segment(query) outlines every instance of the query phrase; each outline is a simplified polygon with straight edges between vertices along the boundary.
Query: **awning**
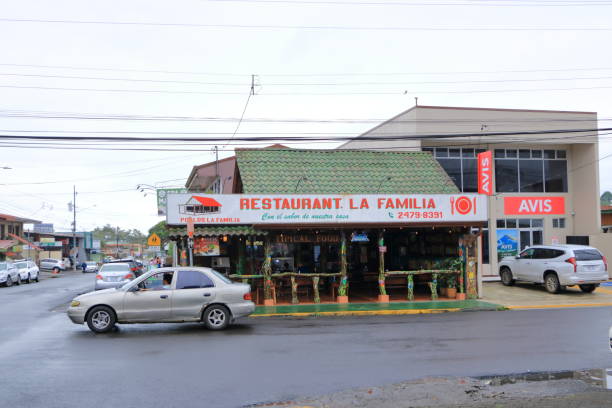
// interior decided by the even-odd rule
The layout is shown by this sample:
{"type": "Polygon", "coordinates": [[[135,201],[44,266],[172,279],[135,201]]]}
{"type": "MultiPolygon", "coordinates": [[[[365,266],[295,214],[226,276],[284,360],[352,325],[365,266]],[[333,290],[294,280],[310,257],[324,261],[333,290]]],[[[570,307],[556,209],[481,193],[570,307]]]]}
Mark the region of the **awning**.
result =
{"type": "Polygon", "coordinates": [[[37,250],[42,251],[42,247],[41,249],[40,247],[35,245],[31,242],[14,234],[10,233],[8,235],[22,243],[31,247],[37,250]]]}
{"type": "MultiPolygon", "coordinates": [[[[267,235],[267,231],[257,230],[250,226],[218,226],[212,227],[196,227],[194,230],[194,236],[232,236],[267,235]]],[[[167,227],[169,237],[184,237],[188,236],[186,227],[167,227]]]]}

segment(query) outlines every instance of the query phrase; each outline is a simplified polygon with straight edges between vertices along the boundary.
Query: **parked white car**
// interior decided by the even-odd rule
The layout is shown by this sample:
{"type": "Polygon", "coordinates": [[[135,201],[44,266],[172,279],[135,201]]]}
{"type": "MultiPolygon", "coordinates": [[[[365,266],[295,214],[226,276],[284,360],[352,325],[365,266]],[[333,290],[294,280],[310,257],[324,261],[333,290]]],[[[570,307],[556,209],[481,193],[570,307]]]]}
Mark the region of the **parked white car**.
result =
{"type": "Polygon", "coordinates": [[[578,285],[583,292],[592,293],[601,283],[608,281],[607,261],[604,255],[597,249],[592,247],[579,245],[537,245],[525,249],[515,257],[504,257],[499,265],[499,273],[503,284],[507,286],[513,285],[515,281],[521,281],[537,283],[543,283],[549,293],[558,293],[567,286],[578,285]]]}
{"type": "Polygon", "coordinates": [[[20,285],[21,281],[19,271],[13,263],[4,261],[5,262],[0,262],[0,284],[7,286],[11,286],[14,284],[20,285]]]}
{"type": "Polygon", "coordinates": [[[18,269],[21,281],[26,283],[30,283],[34,281],[39,283],[39,269],[37,265],[33,262],[28,260],[18,260],[14,262],[14,263],[17,268],[18,269]]]}
{"type": "Polygon", "coordinates": [[[48,259],[44,259],[40,260],[40,269],[43,270],[52,270],[55,272],[65,271],[66,269],[66,265],[64,261],[62,260],[47,258],[48,259]]]}

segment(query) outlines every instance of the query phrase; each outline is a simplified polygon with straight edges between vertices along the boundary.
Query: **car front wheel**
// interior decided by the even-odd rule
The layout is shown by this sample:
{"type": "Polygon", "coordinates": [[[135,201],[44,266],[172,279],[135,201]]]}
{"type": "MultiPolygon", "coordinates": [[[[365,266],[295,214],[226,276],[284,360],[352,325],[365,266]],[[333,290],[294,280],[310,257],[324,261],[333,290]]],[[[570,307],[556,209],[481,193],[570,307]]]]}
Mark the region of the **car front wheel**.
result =
{"type": "Polygon", "coordinates": [[[12,286],[12,280],[10,276],[7,276],[7,279],[5,283],[5,286],[8,287],[12,286]]]}
{"type": "Polygon", "coordinates": [[[510,286],[514,285],[515,281],[513,278],[512,273],[509,268],[505,267],[504,266],[500,272],[500,275],[502,283],[505,286],[510,286]]]}
{"type": "Polygon", "coordinates": [[[222,330],[226,328],[229,324],[231,318],[229,310],[224,306],[220,305],[214,305],[206,309],[204,313],[204,322],[206,327],[211,330],[222,330]]]}
{"type": "Polygon", "coordinates": [[[26,280],[24,281],[28,284],[30,284],[32,280],[31,281],[31,276],[32,275],[28,274],[26,280]]]}
{"type": "Polygon", "coordinates": [[[557,294],[561,290],[561,286],[559,282],[559,280],[556,274],[554,273],[550,273],[546,275],[544,280],[546,289],[549,293],[557,294]]]}
{"type": "Polygon", "coordinates": [[[592,293],[597,287],[597,285],[593,284],[584,284],[579,286],[582,292],[587,293],[592,293]]]}
{"type": "Polygon", "coordinates": [[[113,310],[106,306],[95,306],[90,312],[87,317],[87,324],[90,329],[91,330],[96,333],[104,333],[108,332],[113,329],[116,323],[116,319],[115,314],[113,310]]]}

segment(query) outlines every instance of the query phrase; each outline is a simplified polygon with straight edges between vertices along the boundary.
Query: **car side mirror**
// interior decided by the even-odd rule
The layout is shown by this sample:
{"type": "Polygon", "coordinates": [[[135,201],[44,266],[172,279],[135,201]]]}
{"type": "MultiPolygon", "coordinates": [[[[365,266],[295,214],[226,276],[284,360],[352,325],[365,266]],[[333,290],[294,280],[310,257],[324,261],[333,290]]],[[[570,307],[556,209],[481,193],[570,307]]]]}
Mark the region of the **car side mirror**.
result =
{"type": "Polygon", "coordinates": [[[129,290],[131,292],[136,292],[140,290],[139,286],[137,285],[132,286],[129,290]]]}
{"type": "Polygon", "coordinates": [[[521,256],[520,255],[516,255],[515,258],[516,259],[521,259],[521,256]]]}

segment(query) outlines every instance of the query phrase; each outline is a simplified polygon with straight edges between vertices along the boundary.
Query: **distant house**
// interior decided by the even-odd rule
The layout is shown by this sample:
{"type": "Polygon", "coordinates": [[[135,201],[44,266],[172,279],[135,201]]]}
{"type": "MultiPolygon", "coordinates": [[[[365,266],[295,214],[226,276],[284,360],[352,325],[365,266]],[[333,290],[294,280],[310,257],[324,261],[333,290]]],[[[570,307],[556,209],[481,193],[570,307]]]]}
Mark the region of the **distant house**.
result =
{"type": "Polygon", "coordinates": [[[601,223],[603,231],[604,232],[608,233],[612,233],[612,205],[608,205],[606,206],[602,205],[601,208],[601,223]]]}
{"type": "Polygon", "coordinates": [[[30,242],[24,238],[24,224],[39,224],[41,221],[16,216],[7,214],[0,214],[0,260],[7,259],[17,259],[23,257],[23,252],[29,248],[30,242]]]}

